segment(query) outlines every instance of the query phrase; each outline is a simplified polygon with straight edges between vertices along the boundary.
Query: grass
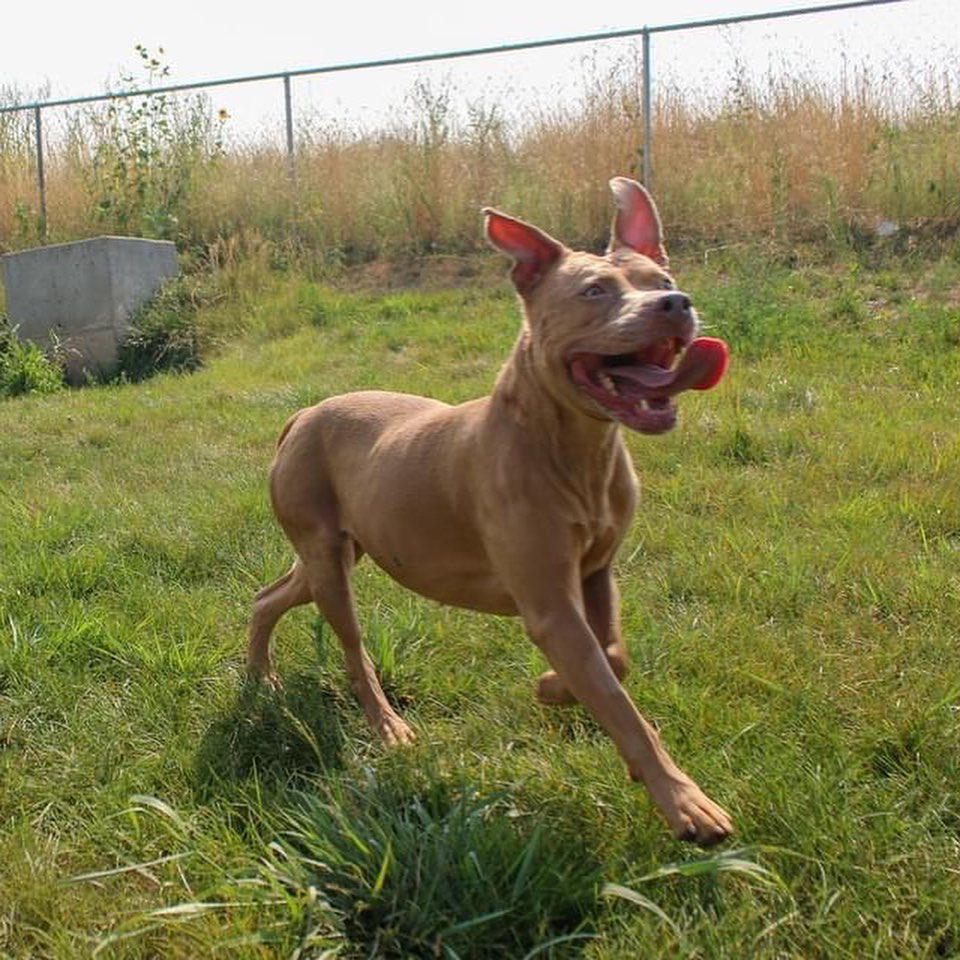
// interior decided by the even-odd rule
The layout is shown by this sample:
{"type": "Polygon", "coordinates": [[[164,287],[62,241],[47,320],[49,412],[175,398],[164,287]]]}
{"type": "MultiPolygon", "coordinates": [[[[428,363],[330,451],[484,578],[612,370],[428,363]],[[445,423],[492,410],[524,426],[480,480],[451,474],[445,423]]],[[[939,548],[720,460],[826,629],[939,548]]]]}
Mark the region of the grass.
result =
{"type": "Polygon", "coordinates": [[[18,396],[29,393],[55,393],[64,385],[61,367],[39,347],[19,339],[4,314],[0,312],[0,398],[18,396]]]}
{"type": "Polygon", "coordinates": [[[486,391],[516,334],[516,306],[504,284],[369,293],[272,271],[197,306],[197,322],[220,346],[199,372],[0,401],[0,824],[0,954],[16,957],[583,957],[934,958],[960,956],[960,676],[955,665],[960,622],[958,257],[905,252],[829,260],[800,247],[787,259],[737,244],[675,263],[712,333],[730,341],[734,366],[717,391],[683,397],[681,426],[665,438],[630,437],[644,499],[617,567],[634,667],[628,688],[682,763],[735,815],[740,835],[725,851],[704,855],[674,843],[600,731],[579,711],[543,711],[532,698],[540,658],[516,622],[437,607],[402,591],[365,562],[355,577],[363,621],[388,693],[420,732],[414,748],[389,754],[372,741],[345,682],[336,641],[308,609],[289,615],[275,638],[286,691],[274,695],[243,680],[243,637],[252,591],[283,572],[289,554],[267,505],[263,478],[279,428],[293,409],[333,393],[364,387],[415,390],[456,402],[486,391]]]}

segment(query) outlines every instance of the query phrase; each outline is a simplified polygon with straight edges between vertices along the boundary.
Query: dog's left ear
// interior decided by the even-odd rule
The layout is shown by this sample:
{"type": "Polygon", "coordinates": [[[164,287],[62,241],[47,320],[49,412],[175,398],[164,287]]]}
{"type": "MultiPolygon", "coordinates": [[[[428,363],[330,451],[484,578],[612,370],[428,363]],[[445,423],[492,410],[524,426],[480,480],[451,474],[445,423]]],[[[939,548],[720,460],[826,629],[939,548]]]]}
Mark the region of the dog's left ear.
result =
{"type": "Polygon", "coordinates": [[[663,232],[660,217],[653,199],[642,185],[635,181],[624,177],[616,177],[610,180],[610,187],[614,195],[617,208],[612,227],[608,253],[618,248],[626,246],[647,257],[666,269],[669,265],[669,259],[662,241],[663,232]]]}
{"type": "Polygon", "coordinates": [[[563,245],[536,227],[491,208],[484,208],[486,235],[491,244],[502,252],[513,258],[515,262],[511,276],[517,291],[522,295],[529,293],[563,252],[563,245]]]}

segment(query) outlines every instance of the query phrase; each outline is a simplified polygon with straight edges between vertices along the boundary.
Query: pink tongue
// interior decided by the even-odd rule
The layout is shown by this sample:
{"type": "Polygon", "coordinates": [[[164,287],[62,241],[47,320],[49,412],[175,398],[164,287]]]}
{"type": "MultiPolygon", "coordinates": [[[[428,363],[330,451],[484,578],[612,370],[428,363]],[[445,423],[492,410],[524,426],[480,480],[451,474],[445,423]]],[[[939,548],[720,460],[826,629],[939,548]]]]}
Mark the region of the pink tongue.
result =
{"type": "Polygon", "coordinates": [[[669,396],[688,389],[706,390],[712,388],[722,379],[729,362],[729,350],[725,342],[717,338],[703,337],[693,340],[684,353],[678,366],[671,370],[649,364],[633,366],[616,367],[608,370],[616,378],[625,379],[638,384],[648,390],[657,391],[659,396],[669,396]]]}

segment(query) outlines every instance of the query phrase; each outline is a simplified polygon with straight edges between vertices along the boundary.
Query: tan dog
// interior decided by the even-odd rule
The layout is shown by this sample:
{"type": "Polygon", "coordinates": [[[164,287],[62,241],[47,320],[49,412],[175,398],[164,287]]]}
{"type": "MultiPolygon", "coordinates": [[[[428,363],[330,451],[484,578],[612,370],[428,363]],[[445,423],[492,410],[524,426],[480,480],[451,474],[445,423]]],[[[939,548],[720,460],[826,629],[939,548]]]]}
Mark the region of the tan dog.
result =
{"type": "Polygon", "coordinates": [[[353,689],[373,729],[389,744],[411,741],[414,733],[388,703],[362,643],[349,581],[351,568],[365,552],[395,580],[427,598],[479,611],[521,616],[530,637],[554,668],[539,679],[538,696],[546,703],[581,702],[612,737],[634,779],[643,781],[676,837],[708,845],[724,840],[732,830],[730,817],[678,768],[620,684],[628,665],[619,627],[618,594],[610,569],[634,511],[637,484],[617,423],[646,433],[669,431],[677,417],[671,396],[686,388],[711,386],[724,372],[726,353],[690,345],[699,324],[687,296],[677,291],[669,274],[657,209],[640,184],[618,177],[610,182],[619,206],[606,256],[572,251],[528,223],[485,209],[487,238],[516,262],[511,273],[525,314],[520,336],[490,396],[455,406],[417,396],[373,391],[336,396],[295,414],[283,431],[271,474],[272,506],[298,557],[289,573],[257,594],[250,628],[248,662],[253,673],[273,680],[268,642],[275,623],[289,608],[313,600],[341,641],[353,689]]]}

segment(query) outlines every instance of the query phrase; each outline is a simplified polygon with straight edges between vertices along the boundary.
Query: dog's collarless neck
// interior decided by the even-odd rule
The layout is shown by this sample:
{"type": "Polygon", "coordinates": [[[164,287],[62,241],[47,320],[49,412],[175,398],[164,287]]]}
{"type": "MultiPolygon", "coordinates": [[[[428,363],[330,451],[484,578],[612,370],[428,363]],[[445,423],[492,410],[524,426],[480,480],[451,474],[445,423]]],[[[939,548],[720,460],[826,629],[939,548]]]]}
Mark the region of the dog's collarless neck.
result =
{"type": "Polygon", "coordinates": [[[508,420],[514,428],[525,435],[526,442],[549,449],[551,458],[559,467],[571,463],[594,463],[601,469],[604,462],[615,456],[622,443],[618,424],[603,415],[593,416],[558,397],[547,378],[540,376],[526,335],[522,332],[516,347],[501,370],[490,399],[491,413],[499,421],[508,420]]]}

